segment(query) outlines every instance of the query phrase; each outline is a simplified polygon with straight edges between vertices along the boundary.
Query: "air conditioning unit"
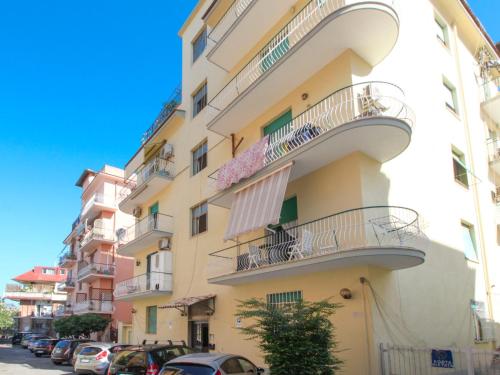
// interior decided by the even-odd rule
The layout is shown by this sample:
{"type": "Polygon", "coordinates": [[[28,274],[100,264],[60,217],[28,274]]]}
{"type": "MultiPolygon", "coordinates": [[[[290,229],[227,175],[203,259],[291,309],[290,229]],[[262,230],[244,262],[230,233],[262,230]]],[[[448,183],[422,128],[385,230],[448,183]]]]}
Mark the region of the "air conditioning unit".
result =
{"type": "Polygon", "coordinates": [[[142,208],[140,207],[135,207],[133,210],[133,216],[137,218],[140,218],[142,214],[142,208]]]}
{"type": "Polygon", "coordinates": [[[160,158],[167,159],[173,156],[173,145],[168,143],[164,145],[160,151],[160,155],[159,153],[160,158]]]}
{"type": "Polygon", "coordinates": [[[163,238],[165,239],[160,239],[159,242],[158,246],[159,250],[170,250],[171,248],[171,243],[170,238],[163,238]]]}
{"type": "Polygon", "coordinates": [[[119,241],[123,240],[123,237],[124,239],[126,233],[126,229],[124,228],[118,228],[120,229],[116,230],[116,236],[118,240],[119,241]]]}

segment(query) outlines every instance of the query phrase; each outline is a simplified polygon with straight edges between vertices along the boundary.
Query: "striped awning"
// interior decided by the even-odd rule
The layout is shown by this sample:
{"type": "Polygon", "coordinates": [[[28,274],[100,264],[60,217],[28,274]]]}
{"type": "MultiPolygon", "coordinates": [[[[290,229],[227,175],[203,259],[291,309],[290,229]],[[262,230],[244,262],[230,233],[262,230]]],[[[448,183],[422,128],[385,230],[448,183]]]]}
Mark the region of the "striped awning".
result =
{"type": "Polygon", "coordinates": [[[290,163],[285,166],[264,177],[236,192],[231,209],[229,223],[224,238],[225,240],[232,239],[239,235],[261,228],[270,224],[276,224],[279,222],[280,214],[291,169],[293,163],[290,163]]]}

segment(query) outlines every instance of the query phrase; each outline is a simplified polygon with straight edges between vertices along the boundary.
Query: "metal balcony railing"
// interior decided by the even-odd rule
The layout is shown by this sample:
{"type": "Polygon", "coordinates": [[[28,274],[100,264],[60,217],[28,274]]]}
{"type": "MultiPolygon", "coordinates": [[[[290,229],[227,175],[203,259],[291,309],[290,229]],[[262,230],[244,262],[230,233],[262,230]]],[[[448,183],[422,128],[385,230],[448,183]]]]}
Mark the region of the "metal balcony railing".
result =
{"type": "Polygon", "coordinates": [[[161,272],[149,272],[118,283],[115,288],[114,295],[117,298],[149,292],[172,292],[172,274],[161,272]]]}
{"type": "Polygon", "coordinates": [[[489,162],[495,162],[499,160],[500,160],[500,139],[495,138],[491,138],[487,140],[487,146],[489,162]]]}
{"type": "Polygon", "coordinates": [[[393,248],[422,250],[425,246],[425,237],[420,229],[418,214],[413,210],[404,207],[384,206],[375,206],[349,210],[299,225],[221,250],[211,253],[210,272],[215,276],[220,276],[238,272],[243,272],[285,263],[337,253],[346,253],[352,250],[393,248]]]}
{"type": "Polygon", "coordinates": [[[173,216],[157,213],[156,214],[152,214],[145,217],[139,221],[134,225],[122,230],[119,230],[117,233],[118,240],[120,245],[124,245],[141,237],[155,231],[161,231],[166,232],[173,233],[173,216]]]}
{"type": "Polygon", "coordinates": [[[59,258],[59,265],[62,266],[62,265],[76,261],[77,257],[76,256],[71,250],[68,250],[62,254],[59,258]]]}
{"type": "MultiPolygon", "coordinates": [[[[298,43],[325,18],[344,7],[350,5],[359,3],[363,3],[363,0],[311,0],[300,12],[263,47],[209,103],[209,111],[208,112],[211,117],[215,116],[224,109],[255,82],[261,77],[274,65],[279,61],[298,43]]],[[[393,0],[380,0],[379,3],[393,6],[393,0]]]]}
{"type": "Polygon", "coordinates": [[[74,221],[72,224],[72,232],[80,223],[80,216],[78,216],[74,221]]]}
{"type": "Polygon", "coordinates": [[[95,226],[85,234],[83,238],[80,242],[80,246],[81,248],[88,244],[90,241],[95,240],[111,241],[115,241],[115,235],[112,229],[104,227],[99,226],[95,226]]]}
{"type": "Polygon", "coordinates": [[[115,265],[113,264],[91,263],[87,264],[78,270],[78,279],[81,279],[89,275],[93,274],[107,276],[113,276],[115,273],[115,265]]]}
{"type": "Polygon", "coordinates": [[[111,313],[114,311],[113,306],[113,289],[106,289],[94,288],[89,291],[89,294],[85,293],[77,293],[76,298],[76,302],[73,307],[73,313],[92,312],[111,313]]]}
{"type": "Polygon", "coordinates": [[[492,79],[483,83],[480,91],[481,97],[481,102],[484,102],[496,96],[500,95],[500,77],[499,77],[492,79]]]}
{"type": "Polygon", "coordinates": [[[170,118],[170,117],[181,103],[182,97],[182,86],[180,83],[174,90],[170,97],[163,107],[159,114],[153,123],[143,135],[141,139],[141,144],[146,143],[163,123],[170,118]]]}
{"type": "Polygon", "coordinates": [[[82,209],[81,216],[84,216],[94,204],[100,204],[105,205],[109,207],[116,207],[116,204],[115,199],[113,196],[109,196],[102,193],[95,193],[85,204],[82,209]]]}
{"type": "Polygon", "coordinates": [[[227,33],[230,28],[243,13],[251,3],[258,0],[235,0],[225,13],[219,20],[215,26],[212,29],[208,36],[209,40],[216,42],[220,41],[223,36],[227,33]]]}

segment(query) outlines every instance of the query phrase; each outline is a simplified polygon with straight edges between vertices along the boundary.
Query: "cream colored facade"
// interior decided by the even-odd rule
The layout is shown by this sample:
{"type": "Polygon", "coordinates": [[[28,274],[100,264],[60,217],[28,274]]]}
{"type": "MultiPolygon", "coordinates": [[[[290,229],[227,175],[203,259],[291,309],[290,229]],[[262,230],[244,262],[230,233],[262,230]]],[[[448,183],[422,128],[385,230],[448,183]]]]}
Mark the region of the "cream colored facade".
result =
{"type": "Polygon", "coordinates": [[[113,300],[113,291],[116,284],[133,276],[133,259],[116,254],[117,244],[117,229],[125,228],[133,224],[133,217],[120,211],[118,205],[124,190],[127,186],[122,169],[106,165],[99,171],[84,170],[76,185],[82,189],[82,207],[77,219],[72,226],[72,231],[64,241],[68,248],[61,257],[60,264],[68,269],[68,280],[60,287],[68,293],[65,315],[95,313],[111,318],[111,324],[107,330],[95,337],[104,340],[118,340],[117,334],[123,325],[131,324],[131,303],[113,300]]]}
{"type": "Polygon", "coordinates": [[[238,301],[252,297],[266,298],[269,294],[300,291],[305,299],[314,301],[327,298],[344,305],[333,318],[346,374],[379,374],[380,344],[388,343],[421,347],[465,347],[494,348],[499,334],[500,306],[494,285],[499,285],[496,204],[491,198],[498,180],[494,162],[489,162],[487,138],[494,137],[500,118],[495,117],[498,101],[486,109],[482,85],[495,70],[481,71],[477,53],[486,51],[494,62],[499,56],[461,1],[393,1],[372,2],[320,0],[271,2],[255,1],[200,1],[180,31],[183,48],[182,97],[178,106],[149,132],[144,143],[126,166],[126,176],[133,184],[130,195],[120,203],[120,209],[137,217],[135,230],[126,233],[117,253],[135,257],[134,279],[117,285],[114,298],[133,302],[132,328],[126,326],[123,333],[136,343],[146,340],[182,340],[218,352],[237,352],[265,365],[256,345],[237,332],[241,323],[234,318],[238,301]],[[259,246],[260,257],[267,246],[264,228],[237,236],[237,242],[223,240],[235,195],[294,162],[284,198],[297,197],[298,235],[295,243],[304,252],[306,230],[313,233],[314,252],[291,259],[286,252],[279,261],[251,262],[250,245],[259,246]],[[222,191],[215,189],[214,177],[221,166],[232,158],[233,138],[236,158],[262,138],[265,126],[290,109],[293,119],[292,130],[310,124],[322,128],[322,133],[291,147],[297,133],[269,138],[277,149],[260,172],[222,191]],[[193,235],[192,208],[208,201],[208,231],[193,235]],[[193,152],[207,141],[207,166],[197,173],[193,168],[193,152]],[[208,89],[208,104],[194,117],[193,98],[206,81],[208,89]],[[193,43],[206,27],[210,36],[203,54],[193,63],[193,43]],[[208,300],[187,306],[185,298],[211,296],[208,300]],[[352,299],[343,299],[339,292],[346,287],[352,292],[352,299]],[[322,236],[321,227],[328,227],[328,245],[322,236]]]}

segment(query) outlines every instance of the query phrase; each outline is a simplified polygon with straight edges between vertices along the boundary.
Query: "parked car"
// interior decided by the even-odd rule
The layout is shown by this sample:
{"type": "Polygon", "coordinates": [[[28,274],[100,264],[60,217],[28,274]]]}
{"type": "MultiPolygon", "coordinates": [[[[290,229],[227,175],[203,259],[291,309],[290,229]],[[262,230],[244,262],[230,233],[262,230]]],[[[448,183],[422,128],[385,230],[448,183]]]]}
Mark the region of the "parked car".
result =
{"type": "Polygon", "coordinates": [[[181,356],[169,361],[162,369],[159,375],[216,375],[239,374],[249,373],[254,374],[264,374],[265,370],[256,366],[249,360],[241,356],[228,354],[216,353],[195,353],[181,356]]]}
{"type": "Polygon", "coordinates": [[[152,344],[150,345],[132,346],[120,351],[114,355],[109,368],[108,375],[116,375],[120,374],[135,375],[158,375],[163,365],[171,359],[187,354],[192,353],[193,349],[183,345],[166,345],[152,344]]]}
{"type": "Polygon", "coordinates": [[[51,359],[54,364],[58,365],[64,363],[71,363],[72,357],[75,350],[79,344],[86,342],[91,342],[94,340],[84,339],[64,339],[59,341],[53,350],[51,355],[51,359]]]}
{"type": "Polygon", "coordinates": [[[31,332],[18,332],[13,335],[11,340],[12,344],[13,345],[17,345],[21,344],[21,342],[25,335],[31,334],[31,332]]]}
{"type": "Polygon", "coordinates": [[[35,340],[40,338],[44,338],[47,337],[46,335],[30,333],[30,334],[25,335],[22,340],[21,343],[22,348],[27,349],[29,345],[31,340],[35,340]]]}
{"type": "Polygon", "coordinates": [[[48,339],[51,337],[44,335],[33,335],[28,341],[28,347],[27,347],[33,354],[33,349],[37,342],[42,339],[48,339]]]}
{"type": "Polygon", "coordinates": [[[52,352],[55,347],[60,340],[58,339],[54,339],[50,338],[48,339],[41,339],[36,341],[33,346],[33,350],[32,350],[36,357],[40,357],[43,355],[51,355],[52,352]]]}
{"type": "Polygon", "coordinates": [[[73,358],[74,371],[78,374],[83,372],[84,374],[91,373],[101,375],[107,374],[107,373],[113,354],[130,347],[130,345],[126,345],[110,343],[85,343],[78,346],[74,353],[73,358]]]}

